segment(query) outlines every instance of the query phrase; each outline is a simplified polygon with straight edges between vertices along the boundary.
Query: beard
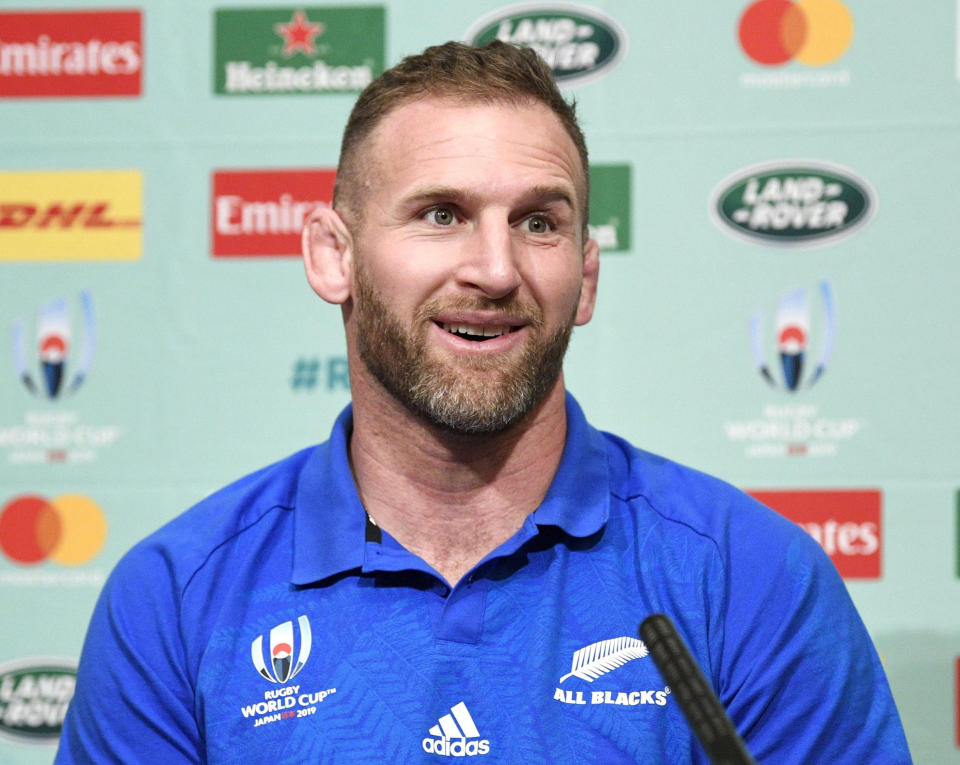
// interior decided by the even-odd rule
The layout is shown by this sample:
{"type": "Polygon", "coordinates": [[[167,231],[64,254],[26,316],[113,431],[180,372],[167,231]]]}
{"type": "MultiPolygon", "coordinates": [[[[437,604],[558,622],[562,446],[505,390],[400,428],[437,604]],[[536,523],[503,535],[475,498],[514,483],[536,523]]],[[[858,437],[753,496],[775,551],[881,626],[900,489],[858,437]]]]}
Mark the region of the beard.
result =
{"type": "Polygon", "coordinates": [[[495,300],[464,297],[445,301],[433,300],[420,307],[414,316],[413,330],[408,331],[392,313],[371,282],[363,267],[358,263],[356,274],[357,343],[359,356],[373,377],[397,400],[409,410],[432,425],[460,434],[488,434],[506,430],[524,419],[553,387],[559,377],[574,323],[576,304],[567,322],[545,337],[543,314],[539,308],[522,303],[514,297],[495,300]],[[444,311],[467,312],[472,310],[495,311],[523,320],[531,337],[521,351],[506,357],[460,357],[444,360],[436,357],[426,343],[433,317],[444,311]]]}

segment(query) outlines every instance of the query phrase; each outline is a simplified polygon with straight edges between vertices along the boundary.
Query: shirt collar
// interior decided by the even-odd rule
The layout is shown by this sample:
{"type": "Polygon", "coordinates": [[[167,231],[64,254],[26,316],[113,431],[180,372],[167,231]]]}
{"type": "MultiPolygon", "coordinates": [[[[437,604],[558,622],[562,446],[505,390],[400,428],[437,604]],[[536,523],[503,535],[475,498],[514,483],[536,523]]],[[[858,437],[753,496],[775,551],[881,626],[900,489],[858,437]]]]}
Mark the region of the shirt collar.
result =
{"type": "Polygon", "coordinates": [[[538,526],[553,525],[574,537],[587,537],[599,531],[608,519],[610,506],[610,479],[606,443],[602,433],[590,426],[579,405],[571,394],[566,393],[567,430],[565,447],[555,476],[541,505],[533,514],[533,520],[538,526]]]}
{"type": "Polygon", "coordinates": [[[348,458],[348,443],[352,427],[352,405],[348,405],[336,419],[329,440],[316,448],[302,471],[297,491],[293,532],[293,568],[291,580],[296,585],[308,584],[338,573],[363,566],[364,543],[367,518],[354,481],[348,458]]]}
{"type": "MultiPolygon", "coordinates": [[[[352,428],[352,406],[348,404],[335,421],[329,440],[315,449],[302,471],[297,490],[294,520],[292,583],[303,585],[349,570],[362,567],[364,563],[367,516],[359,497],[348,459],[348,443],[352,428]]],[[[610,484],[606,447],[603,435],[589,425],[575,399],[568,393],[566,397],[567,433],[565,446],[557,472],[540,507],[531,516],[537,526],[556,526],[573,537],[587,537],[600,530],[609,516],[610,484]]]]}

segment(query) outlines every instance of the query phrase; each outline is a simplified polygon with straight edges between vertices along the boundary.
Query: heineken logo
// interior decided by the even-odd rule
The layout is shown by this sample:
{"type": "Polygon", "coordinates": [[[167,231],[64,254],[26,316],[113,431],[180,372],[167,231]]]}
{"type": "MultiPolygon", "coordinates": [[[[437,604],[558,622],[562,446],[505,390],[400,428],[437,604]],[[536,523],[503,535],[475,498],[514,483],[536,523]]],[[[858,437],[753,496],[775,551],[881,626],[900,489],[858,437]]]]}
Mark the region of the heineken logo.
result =
{"type": "Polygon", "coordinates": [[[511,6],[500,9],[477,20],[466,32],[465,37],[470,44],[482,45],[495,39],[535,50],[550,67],[558,84],[565,86],[579,85],[604,74],[621,60],[627,48],[627,35],[618,22],[593,8],[572,4],[544,4],[536,3],[511,6]]]}
{"type": "Polygon", "coordinates": [[[823,245],[849,236],[868,222],[875,212],[877,206],[875,193],[866,181],[856,176],[851,170],[827,163],[798,160],[769,163],[743,169],[722,180],[710,196],[709,211],[712,219],[721,228],[742,239],[774,246],[799,247],[823,245]]]}
{"type": "Polygon", "coordinates": [[[590,164],[590,211],[589,232],[591,237],[596,240],[602,252],[628,252],[631,247],[631,166],[626,164],[596,165],[590,164]]]}
{"type": "Polygon", "coordinates": [[[311,6],[244,9],[216,9],[214,22],[215,36],[214,93],[228,95],[309,94],[359,92],[384,70],[385,11],[382,6],[336,7],[311,6]]]}
{"type": "Polygon", "coordinates": [[[0,737],[20,742],[57,744],[67,708],[73,696],[76,679],[76,665],[65,660],[34,657],[0,666],[0,737]]]}

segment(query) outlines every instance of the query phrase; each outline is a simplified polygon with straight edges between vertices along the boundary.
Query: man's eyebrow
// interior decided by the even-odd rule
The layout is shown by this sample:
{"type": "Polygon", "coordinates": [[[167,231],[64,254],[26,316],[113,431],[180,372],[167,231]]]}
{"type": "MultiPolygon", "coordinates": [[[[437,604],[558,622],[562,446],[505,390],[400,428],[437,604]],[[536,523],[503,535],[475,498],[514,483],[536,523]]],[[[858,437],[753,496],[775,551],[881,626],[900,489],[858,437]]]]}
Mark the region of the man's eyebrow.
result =
{"type": "MultiPolygon", "coordinates": [[[[443,201],[455,204],[468,204],[478,196],[461,188],[449,186],[424,186],[413,190],[403,198],[403,205],[415,206],[443,201]]],[[[557,202],[561,202],[574,209],[575,190],[564,185],[538,185],[524,191],[520,199],[520,206],[537,206],[557,202]]]]}
{"type": "Polygon", "coordinates": [[[535,205],[540,205],[555,202],[563,202],[572,209],[575,209],[574,196],[574,190],[563,185],[545,185],[534,187],[528,190],[523,198],[528,199],[535,205]]]}
{"type": "Polygon", "coordinates": [[[404,205],[415,206],[434,202],[443,201],[459,204],[469,201],[473,195],[467,193],[462,189],[449,186],[426,186],[414,189],[408,194],[404,196],[402,201],[404,205]]]}

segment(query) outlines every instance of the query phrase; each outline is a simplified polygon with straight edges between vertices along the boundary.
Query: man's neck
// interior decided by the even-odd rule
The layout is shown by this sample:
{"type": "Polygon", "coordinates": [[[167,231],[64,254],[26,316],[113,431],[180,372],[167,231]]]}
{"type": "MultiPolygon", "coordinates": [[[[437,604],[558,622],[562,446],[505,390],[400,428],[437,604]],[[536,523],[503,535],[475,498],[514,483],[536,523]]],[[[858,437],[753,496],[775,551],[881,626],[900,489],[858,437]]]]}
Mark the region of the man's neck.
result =
{"type": "Polygon", "coordinates": [[[420,556],[453,585],[477,563],[516,532],[527,516],[539,506],[548,489],[562,455],[566,434],[565,396],[562,376],[544,399],[521,423],[501,433],[477,435],[456,434],[427,424],[370,381],[359,381],[354,390],[354,420],[350,446],[351,467],[364,505],[374,522],[410,551],[420,556]]]}

